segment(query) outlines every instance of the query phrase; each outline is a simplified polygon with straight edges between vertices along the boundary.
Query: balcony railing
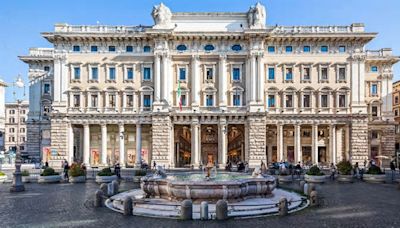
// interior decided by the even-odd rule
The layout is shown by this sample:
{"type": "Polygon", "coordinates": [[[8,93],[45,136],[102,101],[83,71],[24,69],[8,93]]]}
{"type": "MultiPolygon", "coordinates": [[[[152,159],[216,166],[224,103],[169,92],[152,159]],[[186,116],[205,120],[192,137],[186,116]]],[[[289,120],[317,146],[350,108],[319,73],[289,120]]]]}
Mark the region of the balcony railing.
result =
{"type": "Polygon", "coordinates": [[[64,33],[129,33],[142,32],[147,28],[151,28],[151,26],[120,26],[98,25],[76,25],[60,24],[56,24],[55,27],[55,32],[64,33]]]}
{"type": "Polygon", "coordinates": [[[274,34],[275,33],[347,33],[364,32],[364,25],[362,24],[353,24],[349,26],[278,26],[273,29],[274,34]]]}

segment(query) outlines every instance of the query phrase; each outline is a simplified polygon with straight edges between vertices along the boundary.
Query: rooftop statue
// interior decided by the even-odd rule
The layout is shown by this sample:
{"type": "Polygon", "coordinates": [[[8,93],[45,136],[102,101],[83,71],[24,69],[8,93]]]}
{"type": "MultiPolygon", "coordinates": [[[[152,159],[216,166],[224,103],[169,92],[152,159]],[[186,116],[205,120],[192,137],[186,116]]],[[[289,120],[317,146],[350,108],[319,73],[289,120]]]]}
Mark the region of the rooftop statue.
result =
{"type": "Polygon", "coordinates": [[[172,14],[169,8],[164,5],[163,3],[159,3],[161,4],[159,5],[154,6],[151,14],[153,18],[155,25],[153,28],[167,28],[165,29],[171,28],[171,22],[172,14]]]}
{"type": "Polygon", "coordinates": [[[248,20],[249,26],[250,28],[261,29],[265,28],[266,16],[266,12],[265,8],[262,4],[258,2],[255,6],[250,7],[250,8],[248,12],[248,20]]]}

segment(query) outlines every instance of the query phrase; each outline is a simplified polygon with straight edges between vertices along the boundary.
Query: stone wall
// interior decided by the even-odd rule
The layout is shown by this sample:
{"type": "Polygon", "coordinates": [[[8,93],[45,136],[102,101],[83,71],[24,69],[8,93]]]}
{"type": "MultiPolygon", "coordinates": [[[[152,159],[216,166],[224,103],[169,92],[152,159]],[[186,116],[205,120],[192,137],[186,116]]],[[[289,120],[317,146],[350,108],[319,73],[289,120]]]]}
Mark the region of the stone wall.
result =
{"type": "Polygon", "coordinates": [[[154,115],[152,118],[152,161],[155,161],[159,165],[165,165],[166,169],[168,167],[170,159],[169,157],[173,152],[170,145],[171,141],[171,121],[169,115],[165,114],[166,115],[154,115]]]}
{"type": "Polygon", "coordinates": [[[248,119],[248,139],[249,147],[248,145],[249,153],[249,163],[250,167],[253,167],[260,166],[261,161],[266,162],[266,126],[265,117],[261,116],[249,116],[248,119]]]}
{"type": "Polygon", "coordinates": [[[32,121],[28,121],[27,124],[27,136],[26,149],[30,159],[33,159],[39,161],[40,159],[41,148],[40,147],[40,138],[41,140],[40,131],[40,124],[37,123],[32,121]]]}
{"type": "Polygon", "coordinates": [[[353,119],[352,122],[351,127],[350,142],[351,156],[350,158],[353,165],[357,162],[358,162],[360,166],[363,166],[364,160],[368,160],[369,159],[369,155],[368,151],[369,151],[368,145],[369,147],[368,138],[368,123],[366,118],[364,119],[353,119]]]}
{"type": "Polygon", "coordinates": [[[381,164],[385,167],[389,167],[392,156],[395,156],[395,127],[394,123],[390,123],[392,124],[385,124],[382,129],[381,134],[381,155],[389,157],[391,159],[384,159],[382,160],[383,164],[381,164]]]}
{"type": "Polygon", "coordinates": [[[51,155],[49,161],[49,165],[57,168],[61,166],[61,162],[65,159],[67,159],[68,134],[68,122],[60,118],[56,117],[51,119],[51,132],[50,130],[51,138],[51,148],[52,152],[55,151],[57,155],[51,155]]]}

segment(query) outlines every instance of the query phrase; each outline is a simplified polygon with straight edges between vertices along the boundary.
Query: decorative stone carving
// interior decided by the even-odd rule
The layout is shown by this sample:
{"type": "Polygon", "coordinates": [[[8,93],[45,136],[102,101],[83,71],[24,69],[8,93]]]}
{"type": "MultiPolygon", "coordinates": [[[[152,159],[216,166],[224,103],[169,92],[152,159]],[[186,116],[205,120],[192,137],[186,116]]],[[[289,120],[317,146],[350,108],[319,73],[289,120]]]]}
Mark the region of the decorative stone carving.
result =
{"type": "Polygon", "coordinates": [[[167,7],[162,3],[159,5],[154,6],[151,14],[153,18],[155,24],[153,27],[153,28],[158,29],[169,29],[173,27],[173,26],[171,23],[172,14],[169,8],[167,7]]]}
{"type": "Polygon", "coordinates": [[[254,6],[250,7],[249,11],[248,12],[248,19],[249,27],[252,29],[261,29],[265,28],[266,16],[266,12],[265,7],[260,3],[258,3],[254,6]]]}

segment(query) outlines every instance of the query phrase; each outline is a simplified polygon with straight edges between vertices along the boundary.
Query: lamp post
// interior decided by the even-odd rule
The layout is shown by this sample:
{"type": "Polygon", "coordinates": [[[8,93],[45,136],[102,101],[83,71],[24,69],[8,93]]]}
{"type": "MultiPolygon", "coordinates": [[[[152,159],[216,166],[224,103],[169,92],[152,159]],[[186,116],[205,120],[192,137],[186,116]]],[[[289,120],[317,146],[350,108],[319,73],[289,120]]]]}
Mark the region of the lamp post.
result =
{"type": "MultiPolygon", "coordinates": [[[[15,171],[13,175],[13,183],[10,189],[10,192],[21,192],[26,190],[22,181],[21,166],[21,157],[19,143],[20,123],[20,113],[22,100],[18,99],[17,100],[17,116],[18,120],[17,125],[17,133],[16,150],[15,171]]],[[[13,86],[15,86],[18,88],[22,88],[24,87],[24,83],[21,77],[18,75],[17,79],[13,84],[13,86]]],[[[14,91],[14,95],[15,97],[15,93],[14,91]]]]}

